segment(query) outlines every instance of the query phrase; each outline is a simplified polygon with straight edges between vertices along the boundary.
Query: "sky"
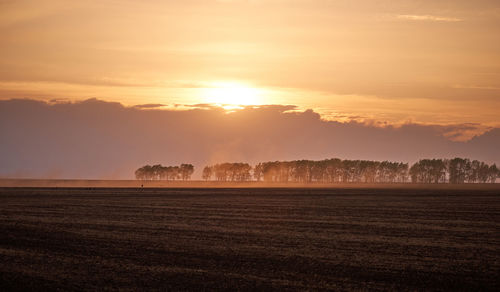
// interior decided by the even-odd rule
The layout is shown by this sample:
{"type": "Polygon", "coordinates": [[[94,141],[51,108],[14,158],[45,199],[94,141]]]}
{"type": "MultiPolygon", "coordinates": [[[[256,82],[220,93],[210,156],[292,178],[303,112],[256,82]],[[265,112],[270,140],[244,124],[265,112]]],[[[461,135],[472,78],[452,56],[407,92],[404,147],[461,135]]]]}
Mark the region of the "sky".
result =
{"type": "MultiPolygon", "coordinates": [[[[342,129],[357,125],[356,129],[400,133],[416,127],[455,145],[470,145],[473,141],[494,135],[500,126],[500,2],[496,0],[402,0],[398,1],[380,0],[248,0],[118,1],[0,0],[0,100],[3,108],[15,101],[39,102],[48,109],[79,107],[90,101],[119,107],[132,116],[144,111],[142,123],[151,115],[176,116],[180,121],[171,122],[181,128],[185,117],[197,120],[195,113],[217,112],[236,117],[253,108],[257,112],[283,105],[280,116],[314,114],[319,125],[336,125],[342,129]]],[[[1,142],[2,160],[11,163],[4,173],[24,173],[20,163],[22,154],[12,155],[13,145],[1,142]]],[[[415,159],[417,153],[436,156],[447,151],[421,153],[417,150],[404,156],[346,152],[339,153],[350,157],[415,159]]],[[[311,148],[305,147],[282,156],[288,158],[326,157],[337,153],[326,147],[314,155],[311,148]]],[[[7,137],[18,130],[9,117],[2,117],[1,134],[7,137]]],[[[67,115],[67,123],[87,132],[92,130],[92,123],[78,124],[67,115]]],[[[158,132],[171,137],[170,125],[157,124],[152,127],[158,132]]],[[[28,107],[18,110],[23,119],[33,118],[28,107]]],[[[201,163],[210,160],[214,154],[207,152],[195,160],[201,163]]],[[[33,138],[45,139],[34,135],[17,143],[43,143],[33,138]]],[[[250,159],[269,157],[257,151],[250,159]]],[[[491,152],[486,155],[492,161],[498,161],[491,152]]],[[[479,153],[483,149],[475,149],[465,153],[479,153]]],[[[51,132],[56,141],[64,139],[51,132]]],[[[31,124],[28,133],[39,126],[31,124]]],[[[350,144],[369,140],[359,138],[350,144]]],[[[334,138],[331,132],[322,134],[334,138]]],[[[395,138],[394,143],[406,143],[395,138]]],[[[146,159],[135,158],[137,163],[146,159]]]]}

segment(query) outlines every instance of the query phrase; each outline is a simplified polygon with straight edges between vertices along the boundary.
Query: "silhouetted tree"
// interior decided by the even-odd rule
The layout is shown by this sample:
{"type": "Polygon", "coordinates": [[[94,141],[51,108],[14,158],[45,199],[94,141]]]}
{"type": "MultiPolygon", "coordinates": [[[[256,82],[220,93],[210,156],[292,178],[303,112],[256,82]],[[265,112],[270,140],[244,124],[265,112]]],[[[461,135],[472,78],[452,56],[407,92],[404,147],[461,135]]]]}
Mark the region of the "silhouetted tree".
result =
{"type": "Polygon", "coordinates": [[[254,167],[253,174],[255,180],[260,182],[263,176],[263,166],[261,162],[254,167]]]}
{"type": "Polygon", "coordinates": [[[182,180],[189,180],[194,172],[194,166],[190,164],[181,164],[179,168],[179,172],[182,180]]]}
{"type": "Polygon", "coordinates": [[[248,181],[252,179],[251,173],[252,167],[247,163],[220,163],[222,164],[217,164],[213,166],[209,166],[204,168],[204,175],[201,175],[209,179],[210,179],[213,173],[217,181],[248,181]]]}
{"type": "Polygon", "coordinates": [[[146,165],[136,170],[135,173],[136,179],[141,180],[149,180],[149,170],[147,170],[151,168],[149,165],[146,165]]]}
{"type": "Polygon", "coordinates": [[[136,179],[141,180],[176,180],[178,179],[189,180],[191,176],[194,171],[194,166],[190,164],[183,164],[179,167],[180,166],[167,166],[165,167],[160,164],[157,164],[152,166],[146,165],[136,170],[135,173],[136,179]]]}
{"type": "Polygon", "coordinates": [[[410,173],[412,182],[417,183],[444,183],[446,180],[447,164],[444,160],[440,159],[421,159],[410,168],[410,173]]]}
{"type": "Polygon", "coordinates": [[[497,178],[499,178],[500,176],[500,172],[495,163],[489,167],[488,177],[488,181],[491,183],[495,183],[497,178]]]}
{"type": "Polygon", "coordinates": [[[202,179],[206,181],[210,180],[212,176],[213,172],[213,168],[209,166],[205,166],[202,173],[202,179]]]}
{"type": "Polygon", "coordinates": [[[449,178],[449,182],[454,184],[465,183],[468,176],[468,172],[471,168],[471,163],[469,159],[455,158],[450,160],[448,166],[449,178]]]}

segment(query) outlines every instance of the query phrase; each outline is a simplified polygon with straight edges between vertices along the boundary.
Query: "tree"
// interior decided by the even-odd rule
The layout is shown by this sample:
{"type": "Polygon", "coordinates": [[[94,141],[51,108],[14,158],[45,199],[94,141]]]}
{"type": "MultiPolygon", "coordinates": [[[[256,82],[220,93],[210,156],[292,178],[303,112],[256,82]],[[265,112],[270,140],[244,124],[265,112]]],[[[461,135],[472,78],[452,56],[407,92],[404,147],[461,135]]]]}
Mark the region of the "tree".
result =
{"type": "Polygon", "coordinates": [[[179,168],[179,172],[182,180],[189,180],[194,172],[194,166],[191,164],[181,164],[179,168]]]}
{"type": "Polygon", "coordinates": [[[337,158],[333,158],[335,159],[330,159],[326,160],[326,167],[325,171],[327,179],[327,182],[333,183],[339,181],[340,173],[341,173],[342,161],[337,158]]]}
{"type": "Polygon", "coordinates": [[[263,180],[267,182],[275,182],[279,181],[279,166],[280,162],[276,161],[277,162],[264,162],[262,166],[263,180]]]}
{"type": "Polygon", "coordinates": [[[213,168],[209,166],[205,166],[202,173],[202,179],[204,179],[206,181],[210,180],[212,176],[213,172],[213,168]]]}
{"type": "Polygon", "coordinates": [[[203,171],[202,178],[207,180],[211,178],[212,173],[217,181],[248,181],[252,178],[251,174],[252,168],[248,163],[222,163],[220,164],[216,164],[213,166],[206,166],[203,171]]]}
{"type": "Polygon", "coordinates": [[[467,177],[468,169],[470,169],[470,159],[454,158],[449,161],[448,169],[449,173],[449,179],[450,183],[459,184],[459,183],[463,183],[466,181],[467,177]]]}
{"type": "Polygon", "coordinates": [[[148,165],[147,165],[140,168],[135,171],[135,176],[137,180],[147,180],[148,178],[148,173],[147,168],[151,167],[148,165]]]}
{"type": "Polygon", "coordinates": [[[474,183],[478,181],[479,179],[479,173],[481,166],[481,162],[480,162],[477,160],[473,160],[471,163],[471,167],[468,173],[467,181],[470,183],[474,183]]]}
{"type": "Polygon", "coordinates": [[[262,163],[258,163],[254,168],[253,176],[256,181],[260,181],[263,177],[263,167],[262,163]]]}
{"type": "Polygon", "coordinates": [[[161,164],[157,164],[152,166],[146,165],[140,168],[135,171],[135,175],[136,179],[141,180],[175,180],[181,178],[184,180],[190,179],[192,174],[194,171],[194,166],[190,164],[181,164],[181,166],[162,166],[161,164]]]}
{"type": "Polygon", "coordinates": [[[495,183],[497,178],[500,177],[500,172],[495,163],[489,167],[488,177],[488,181],[491,183],[495,183]]]}
{"type": "Polygon", "coordinates": [[[442,183],[446,181],[447,165],[445,161],[441,159],[421,159],[410,168],[410,175],[413,183],[442,183]]]}

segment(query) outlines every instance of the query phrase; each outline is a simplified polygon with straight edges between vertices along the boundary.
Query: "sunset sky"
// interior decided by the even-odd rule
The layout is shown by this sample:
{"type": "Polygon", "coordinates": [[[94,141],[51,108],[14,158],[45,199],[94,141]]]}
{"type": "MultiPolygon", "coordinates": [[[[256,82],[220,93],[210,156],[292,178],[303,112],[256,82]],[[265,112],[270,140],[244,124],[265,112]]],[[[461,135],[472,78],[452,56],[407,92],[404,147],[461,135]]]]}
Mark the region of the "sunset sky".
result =
{"type": "Polygon", "coordinates": [[[246,161],[251,163],[280,159],[321,159],[335,157],[355,159],[385,159],[410,162],[423,158],[463,156],[500,164],[500,2],[496,0],[403,0],[399,1],[323,0],[276,0],[88,1],[0,0],[0,136],[0,177],[81,177],[130,178],[137,167],[149,163],[193,163],[197,167],[222,161],[246,161]]]}
{"type": "Polygon", "coordinates": [[[297,105],[299,109],[313,109],[325,119],[343,121],[355,120],[373,123],[474,124],[482,130],[500,125],[500,2],[483,0],[409,1],[260,0],[106,1],[0,1],[0,99],[23,98],[78,101],[93,98],[119,102],[127,106],[146,104],[162,104],[166,109],[204,103],[243,105],[284,104],[297,105]]]}

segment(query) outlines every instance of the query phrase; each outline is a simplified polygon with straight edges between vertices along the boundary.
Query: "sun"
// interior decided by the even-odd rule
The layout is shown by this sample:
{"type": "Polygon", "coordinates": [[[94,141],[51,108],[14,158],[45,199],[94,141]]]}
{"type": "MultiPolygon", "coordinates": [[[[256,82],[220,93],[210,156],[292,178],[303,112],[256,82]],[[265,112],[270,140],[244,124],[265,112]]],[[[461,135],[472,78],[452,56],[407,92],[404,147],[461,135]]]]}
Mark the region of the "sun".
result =
{"type": "Polygon", "coordinates": [[[252,105],[261,105],[261,91],[257,88],[252,87],[237,83],[221,82],[217,82],[215,83],[211,83],[210,86],[203,89],[203,97],[206,103],[216,104],[225,107],[236,107],[252,105]]]}

